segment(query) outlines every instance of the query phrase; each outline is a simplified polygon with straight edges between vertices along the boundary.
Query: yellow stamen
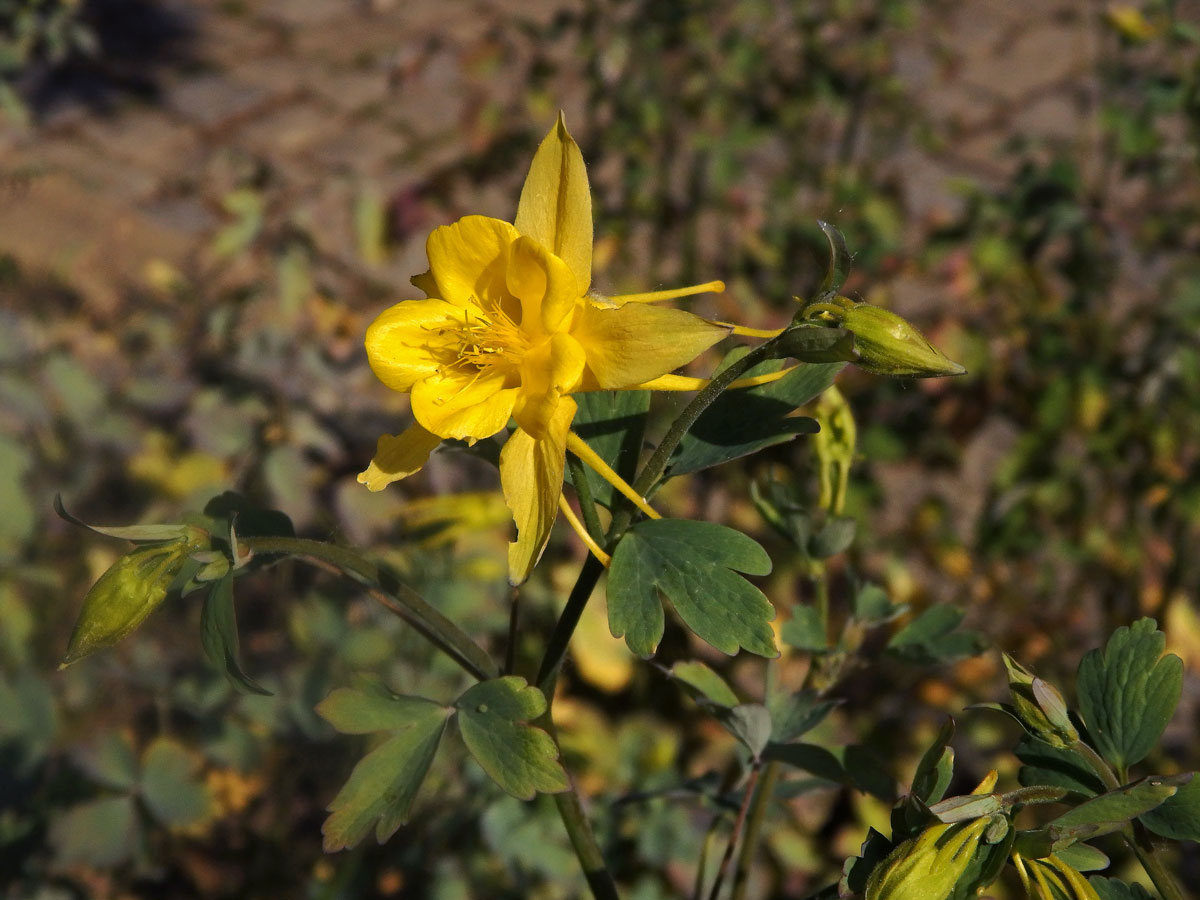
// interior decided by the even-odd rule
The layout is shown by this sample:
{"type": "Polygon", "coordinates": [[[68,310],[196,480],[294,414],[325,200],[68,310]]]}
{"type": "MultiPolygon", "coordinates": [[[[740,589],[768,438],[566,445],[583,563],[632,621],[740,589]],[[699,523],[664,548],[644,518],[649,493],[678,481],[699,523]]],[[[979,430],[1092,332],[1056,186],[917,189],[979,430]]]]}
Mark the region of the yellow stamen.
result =
{"type": "Polygon", "coordinates": [[[593,539],[574,512],[564,495],[559,494],[559,508],[565,518],[591,553],[601,562],[604,567],[608,568],[611,562],[611,558],[593,539]]]}
{"type": "Polygon", "coordinates": [[[651,303],[708,292],[719,293],[725,291],[725,284],[720,279],[703,284],[654,292],[620,295],[607,298],[618,304],[639,302],[646,303],[651,303]]]}
{"type": "Polygon", "coordinates": [[[472,319],[471,311],[467,309],[462,325],[452,331],[458,343],[455,362],[467,363],[481,369],[500,364],[519,364],[527,353],[530,343],[529,338],[513,320],[498,304],[492,303],[490,307],[472,319]]]}
{"type": "Polygon", "coordinates": [[[637,508],[651,518],[657,519],[662,517],[619,475],[581,438],[575,432],[569,431],[567,439],[567,448],[588,465],[625,497],[635,504],[637,508]]]}
{"type": "Polygon", "coordinates": [[[709,320],[712,324],[730,328],[732,334],[750,337],[761,338],[772,338],[777,336],[782,333],[785,329],[757,329],[744,326],[735,325],[717,320],[709,320]]]}
{"type": "MultiPolygon", "coordinates": [[[[625,389],[629,390],[698,391],[710,384],[710,379],[706,379],[668,374],[625,389]]],[[[739,389],[753,387],[773,382],[782,378],[800,366],[792,365],[776,372],[734,380],[727,389],[739,389]]]]}

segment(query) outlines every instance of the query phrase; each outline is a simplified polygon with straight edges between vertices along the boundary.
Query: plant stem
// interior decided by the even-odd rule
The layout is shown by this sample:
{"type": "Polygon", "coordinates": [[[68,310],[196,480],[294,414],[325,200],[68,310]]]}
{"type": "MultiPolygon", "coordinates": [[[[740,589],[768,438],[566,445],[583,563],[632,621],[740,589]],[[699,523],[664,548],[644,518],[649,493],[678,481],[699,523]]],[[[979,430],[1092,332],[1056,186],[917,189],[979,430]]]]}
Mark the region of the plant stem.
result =
{"type": "Polygon", "coordinates": [[[300,538],[276,537],[239,537],[240,545],[260,555],[277,554],[291,556],[326,567],[330,566],[366,587],[371,596],[391,611],[401,617],[431,643],[444,652],[474,677],[482,681],[498,677],[500,673],[492,658],[463,631],[389,571],[349,549],[328,543],[300,538]]]}
{"type": "Polygon", "coordinates": [[[1147,831],[1140,823],[1135,821],[1130,830],[1133,834],[1126,834],[1125,839],[1134,852],[1149,877],[1164,900],[1188,900],[1156,851],[1153,840],[1147,831]]]}
{"type": "Polygon", "coordinates": [[[762,777],[753,798],[735,871],[732,889],[731,900],[743,900],[748,884],[749,873],[756,854],[766,816],[766,812],[779,776],[779,762],[771,761],[764,767],[762,777]]]}
{"type": "Polygon", "coordinates": [[[570,791],[554,795],[555,802],[590,889],[596,900],[619,900],[619,895],[614,881],[606,866],[603,856],[595,838],[573,783],[570,791]]]}
{"type": "Polygon", "coordinates": [[[745,788],[743,799],[732,827],[731,833],[714,882],[709,894],[709,900],[717,900],[719,893],[732,861],[735,848],[747,817],[752,798],[755,794],[761,770],[761,763],[756,760],[753,766],[745,788]]]}
{"type": "Polygon", "coordinates": [[[579,500],[582,518],[588,532],[597,543],[604,541],[604,531],[599,519],[596,509],[595,501],[584,463],[572,453],[568,452],[566,459],[572,482],[579,500]]]}

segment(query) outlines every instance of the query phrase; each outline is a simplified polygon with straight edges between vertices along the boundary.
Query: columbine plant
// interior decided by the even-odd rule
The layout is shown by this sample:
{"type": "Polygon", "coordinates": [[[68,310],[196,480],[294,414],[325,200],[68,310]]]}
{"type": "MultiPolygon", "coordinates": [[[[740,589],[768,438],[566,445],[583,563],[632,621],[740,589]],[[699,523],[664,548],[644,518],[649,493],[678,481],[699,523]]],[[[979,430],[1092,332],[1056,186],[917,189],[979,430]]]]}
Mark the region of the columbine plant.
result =
{"type": "MultiPolygon", "coordinates": [[[[296,537],[286,517],[224,494],[183,524],[93,529],[137,543],[90,590],[67,651],[66,665],[126,636],[169,597],[201,593],[203,650],[240,691],[265,692],[240,663],[232,590],[236,578],[289,556],[346,574],[458,664],[470,682],[456,697],[423,697],[377,688],[338,688],[316,707],[341,733],[381,735],[331,802],[323,836],[329,852],[355,846],[373,832],[382,843],[408,820],[434,757],[452,733],[501,790],[524,800],[551,793],[590,889],[600,899],[620,896],[605,853],[560,755],[552,712],[557,676],[587,602],[606,570],[609,629],[643,659],[656,656],[669,610],[698,637],[731,656],[743,650],[769,660],[779,657],[772,603],[744,575],[767,575],[772,561],[752,538],[719,524],[660,517],[649,501],[667,480],[730,461],[802,434],[814,434],[818,498],[809,504],[790,477],[755,483],[751,495],[764,520],[792,544],[813,586],[813,603],[795,607],[779,632],[785,654],[810,658],[803,684],[788,686],[769,668],[758,696],[748,702],[707,665],[685,660],[657,664],[741,743],[737,778],[694,791],[712,804],[714,834],[727,829],[723,854],[697,860],[695,896],[743,898],[774,797],[837,785],[894,801],[894,784],[859,747],[806,743],[801,739],[831,714],[843,675],[872,661],[862,650],[870,633],[888,629],[885,654],[914,664],[939,663],[983,650],[982,636],[961,628],[962,610],[935,606],[896,628],[905,611],[875,585],[860,584],[842,604],[832,597],[826,562],[851,546],[856,524],[843,511],[857,439],[853,414],[832,380],[848,361],[877,374],[923,377],[963,372],[902,317],[840,295],[849,257],[836,228],[820,223],[830,243],[830,268],[816,297],[801,301],[791,325],[763,332],[652,304],[724,288],[719,281],[673,290],[608,297],[593,291],[591,201],[584,162],[561,117],[535,154],[513,223],[475,215],[435,230],[426,243],[430,270],[412,280],[426,298],[404,300],[379,315],[365,337],[369,364],[386,387],[411,395],[412,425],[379,439],[376,456],[358,479],[375,492],[419,470],[443,440],[503,447],[480,456],[498,461],[500,484],[518,533],[507,554],[513,607],[504,663],[405,584],[401,574],[351,548],[296,537]],[[519,590],[543,554],[560,511],[590,551],[530,677],[518,674],[519,590]],[[651,453],[642,454],[650,394],[654,389],[695,393],[651,453]],[[763,339],[755,348],[735,348],[710,380],[674,373],[730,334],[763,339]],[[793,415],[810,402],[815,418],[793,415]],[[578,516],[563,489],[571,483],[578,516]]],[[[1130,768],[1151,753],[1179,697],[1179,660],[1163,656],[1162,636],[1147,619],[1120,633],[1079,669],[1080,708],[1073,712],[1054,688],[1008,660],[1012,703],[1002,707],[1028,732],[1018,749],[1022,786],[1000,792],[992,772],[968,795],[946,798],[955,765],[949,725],[926,753],[905,796],[894,805],[890,837],[873,830],[838,882],[815,896],[875,900],[942,900],[972,896],[1009,870],[1031,899],[1118,900],[1139,895],[1121,882],[1080,874],[1106,866],[1108,857],[1086,842],[1110,833],[1124,837],[1167,900],[1183,898],[1151,835],[1200,839],[1200,799],[1186,775],[1130,780],[1130,768]],[[1035,806],[1055,811],[1032,820],[1021,811],[1035,806]]]]}

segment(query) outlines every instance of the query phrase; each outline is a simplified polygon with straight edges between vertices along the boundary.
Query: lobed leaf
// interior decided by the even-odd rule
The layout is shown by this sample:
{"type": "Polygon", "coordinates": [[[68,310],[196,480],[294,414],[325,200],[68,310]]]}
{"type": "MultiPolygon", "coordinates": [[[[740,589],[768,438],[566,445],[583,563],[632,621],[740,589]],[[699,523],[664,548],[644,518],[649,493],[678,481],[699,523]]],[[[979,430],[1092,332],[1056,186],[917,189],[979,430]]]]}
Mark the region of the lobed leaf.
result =
{"type": "Polygon", "coordinates": [[[1143,618],[1129,627],[1123,626],[1115,631],[1104,648],[1091,650],[1079,664],[1076,686],[1080,709],[1092,743],[1105,760],[1122,772],[1145,758],[1157,743],[1170,719],[1181,696],[1183,667],[1181,658],[1172,654],[1164,655],[1165,638],[1153,619],[1143,618]]]}
{"type": "Polygon", "coordinates": [[[1200,841],[1200,780],[1193,771],[1191,780],[1179,787],[1178,791],[1156,808],[1139,816],[1140,820],[1148,829],[1161,836],[1176,840],[1200,841]]]}
{"type": "Polygon", "coordinates": [[[775,611],[762,592],[736,573],[766,575],[771,569],[771,560],[757,542],[739,532],[713,523],[673,519],[641,521],[628,531],[616,547],[609,572],[608,601],[610,631],[617,637],[624,636],[631,650],[644,658],[653,654],[664,632],[665,620],[659,594],[666,598],[686,625],[702,639],[731,656],[743,648],[762,657],[778,656],[771,624],[775,611]]]}
{"type": "Polygon", "coordinates": [[[546,701],[541,692],[518,676],[507,676],[477,684],[466,691],[456,702],[460,732],[469,751],[484,770],[501,788],[518,799],[532,800],[537,793],[558,793],[568,789],[569,785],[555,742],[545,731],[527,723],[545,713],[546,701]]]}

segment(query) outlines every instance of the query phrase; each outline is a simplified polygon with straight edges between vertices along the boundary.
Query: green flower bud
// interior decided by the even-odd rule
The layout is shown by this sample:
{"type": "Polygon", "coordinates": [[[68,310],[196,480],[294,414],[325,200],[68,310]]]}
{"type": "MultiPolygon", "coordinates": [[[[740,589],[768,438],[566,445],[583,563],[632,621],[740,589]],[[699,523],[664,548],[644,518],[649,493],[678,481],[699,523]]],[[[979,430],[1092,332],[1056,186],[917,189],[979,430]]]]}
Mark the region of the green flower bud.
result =
{"type": "Polygon", "coordinates": [[[944,900],[951,895],[960,879],[966,872],[978,848],[983,834],[990,827],[990,818],[984,817],[974,821],[951,825],[939,824],[929,827],[918,836],[900,844],[872,871],[865,890],[865,900],[944,900]]]}
{"type": "Polygon", "coordinates": [[[1065,700],[1054,686],[1038,678],[1006,654],[1003,658],[1008,675],[1012,707],[1012,711],[1028,731],[1055,747],[1064,748],[1075,744],[1080,736],[1070,720],[1065,700]]]}
{"type": "Polygon", "coordinates": [[[888,310],[867,304],[856,304],[839,295],[826,301],[811,304],[800,315],[809,320],[817,318],[838,326],[854,334],[857,357],[855,364],[867,371],[880,375],[926,377],[964,374],[965,368],[947,358],[929,342],[921,332],[903,318],[888,310]]]}
{"type": "Polygon", "coordinates": [[[139,546],[119,559],[105,572],[88,593],[70,639],[66,655],[60,668],[68,666],[97,650],[114,644],[138,627],[152,611],[164,601],[171,585],[194,546],[185,540],[139,546]]]}

